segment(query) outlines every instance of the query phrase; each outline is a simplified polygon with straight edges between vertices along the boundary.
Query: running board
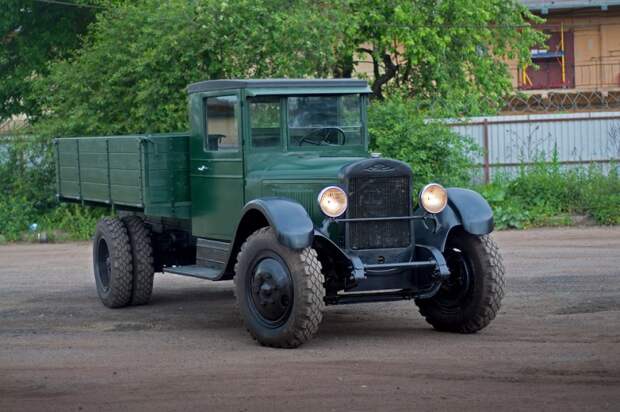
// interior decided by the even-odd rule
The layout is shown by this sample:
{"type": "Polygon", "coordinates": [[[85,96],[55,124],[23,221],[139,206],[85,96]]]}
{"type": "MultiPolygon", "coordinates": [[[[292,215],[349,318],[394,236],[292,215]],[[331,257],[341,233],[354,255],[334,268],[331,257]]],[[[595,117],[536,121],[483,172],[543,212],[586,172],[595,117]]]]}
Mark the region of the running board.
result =
{"type": "Polygon", "coordinates": [[[230,242],[225,242],[201,238],[198,238],[196,252],[196,264],[207,267],[218,268],[224,268],[228,260],[229,251],[231,246],[230,242]]]}
{"type": "Polygon", "coordinates": [[[163,272],[168,273],[192,277],[210,280],[220,280],[221,270],[219,269],[196,265],[190,265],[186,266],[163,267],[163,272]]]}

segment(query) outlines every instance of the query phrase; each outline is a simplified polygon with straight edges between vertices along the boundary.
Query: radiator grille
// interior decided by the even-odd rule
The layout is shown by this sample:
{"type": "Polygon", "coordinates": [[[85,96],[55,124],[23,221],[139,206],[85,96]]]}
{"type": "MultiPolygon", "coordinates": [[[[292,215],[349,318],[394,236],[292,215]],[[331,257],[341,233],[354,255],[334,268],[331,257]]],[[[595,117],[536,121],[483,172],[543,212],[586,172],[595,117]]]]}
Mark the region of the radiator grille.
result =
{"type": "MultiPolygon", "coordinates": [[[[349,180],[349,195],[350,205],[348,211],[348,218],[367,218],[408,216],[410,212],[409,208],[410,202],[410,182],[408,176],[400,176],[396,177],[356,177],[349,180]]],[[[398,248],[408,247],[411,242],[411,229],[409,220],[389,221],[349,222],[349,248],[356,249],[398,248]]]]}

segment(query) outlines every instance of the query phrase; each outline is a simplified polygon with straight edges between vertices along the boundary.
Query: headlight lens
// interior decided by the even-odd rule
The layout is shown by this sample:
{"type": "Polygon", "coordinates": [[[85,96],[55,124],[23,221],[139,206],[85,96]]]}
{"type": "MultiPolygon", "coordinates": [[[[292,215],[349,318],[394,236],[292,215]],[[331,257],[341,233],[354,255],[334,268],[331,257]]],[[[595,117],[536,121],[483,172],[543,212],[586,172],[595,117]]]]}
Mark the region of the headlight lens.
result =
{"type": "Polygon", "coordinates": [[[427,212],[435,214],[440,213],[447,206],[448,197],[446,189],[442,186],[438,184],[434,183],[430,183],[423,188],[420,193],[420,204],[427,212]]]}
{"type": "Polygon", "coordinates": [[[334,186],[330,186],[325,188],[319,193],[318,202],[323,213],[328,216],[334,218],[340,216],[346,211],[348,204],[348,199],[346,193],[341,188],[334,186]]]}

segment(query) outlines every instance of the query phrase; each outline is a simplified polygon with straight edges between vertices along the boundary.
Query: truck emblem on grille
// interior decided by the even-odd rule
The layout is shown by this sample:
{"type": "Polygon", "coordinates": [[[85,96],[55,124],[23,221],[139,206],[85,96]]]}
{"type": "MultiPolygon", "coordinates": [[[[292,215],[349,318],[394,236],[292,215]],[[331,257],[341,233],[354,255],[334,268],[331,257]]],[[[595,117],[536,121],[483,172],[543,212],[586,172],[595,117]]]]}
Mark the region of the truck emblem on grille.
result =
{"type": "Polygon", "coordinates": [[[365,169],[365,171],[370,172],[387,172],[394,171],[394,168],[387,165],[383,163],[377,163],[365,169]]]}

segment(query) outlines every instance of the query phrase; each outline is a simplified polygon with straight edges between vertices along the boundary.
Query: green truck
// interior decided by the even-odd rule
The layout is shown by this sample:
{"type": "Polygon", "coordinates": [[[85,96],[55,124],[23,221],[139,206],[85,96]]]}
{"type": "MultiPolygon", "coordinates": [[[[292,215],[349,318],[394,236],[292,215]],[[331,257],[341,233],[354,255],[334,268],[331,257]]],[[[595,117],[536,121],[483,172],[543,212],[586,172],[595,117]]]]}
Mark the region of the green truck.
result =
{"type": "Polygon", "coordinates": [[[367,107],[370,90],[366,81],[351,79],[212,80],[189,85],[189,133],[94,137],[60,138],[55,140],[58,200],[91,205],[108,205],[117,217],[100,220],[93,239],[93,263],[97,292],[104,305],[111,308],[145,304],[150,300],[155,271],[217,281],[234,280],[237,304],[248,332],[261,344],[276,347],[296,347],[315,336],[326,305],[413,299],[425,319],[437,330],[471,334],[485,327],[497,315],[503,295],[504,270],[499,250],[489,234],[493,229],[493,214],[487,202],[477,193],[463,188],[447,188],[429,181],[419,194],[413,194],[412,170],[407,164],[368,153],[367,107]]]}

